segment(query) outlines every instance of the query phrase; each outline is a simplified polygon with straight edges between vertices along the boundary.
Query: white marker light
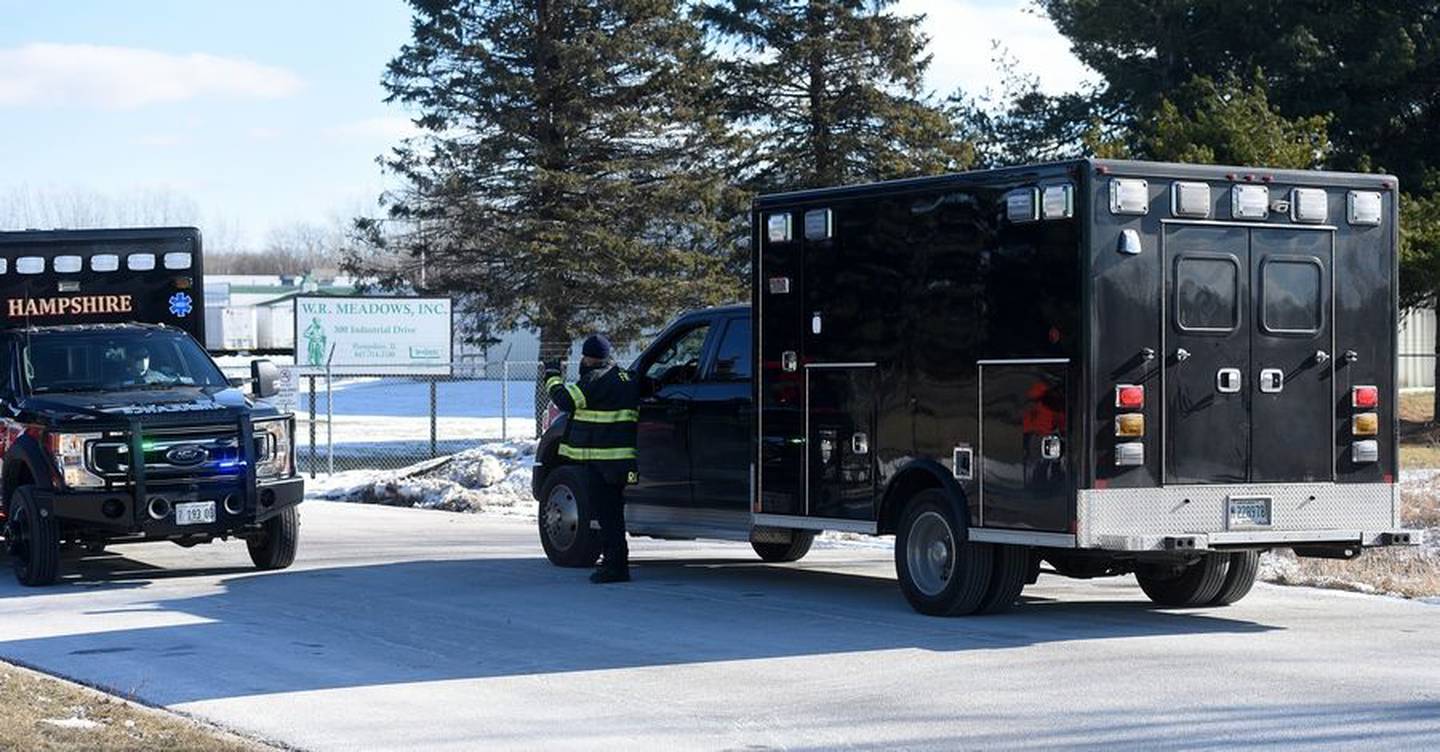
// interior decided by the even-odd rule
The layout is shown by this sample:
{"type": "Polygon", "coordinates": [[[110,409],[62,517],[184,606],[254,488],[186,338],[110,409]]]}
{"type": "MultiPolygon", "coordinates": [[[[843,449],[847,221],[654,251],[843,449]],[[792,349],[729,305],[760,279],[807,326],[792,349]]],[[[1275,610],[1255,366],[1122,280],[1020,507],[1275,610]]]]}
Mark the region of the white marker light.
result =
{"type": "Polygon", "coordinates": [[[1148,212],[1149,201],[1148,182],[1141,179],[1133,179],[1115,178],[1110,181],[1109,195],[1111,212],[1115,214],[1124,214],[1143,215],[1148,212]]]}
{"type": "Polygon", "coordinates": [[[1348,195],[1348,220],[1351,225],[1377,226],[1381,224],[1383,203],[1381,194],[1377,192],[1361,191],[1351,191],[1348,195]]]}
{"type": "Polygon", "coordinates": [[[1042,215],[1044,220],[1061,219],[1073,217],[1073,187],[1068,184],[1047,186],[1043,188],[1042,199],[1042,215]]]}
{"type": "Polygon", "coordinates": [[[1210,186],[1206,183],[1200,182],[1175,182],[1172,188],[1172,213],[1178,217],[1197,218],[1204,219],[1210,216],[1212,203],[1210,186]]]}
{"type": "Polygon", "coordinates": [[[1298,223],[1323,224],[1328,218],[1328,197],[1324,189],[1308,188],[1296,188],[1292,190],[1291,203],[1291,220],[1298,223]]]}
{"type": "Polygon", "coordinates": [[[1038,219],[1037,190],[1033,188],[1026,188],[1012,191],[1006,194],[1006,215],[1009,220],[1016,223],[1031,222],[1038,219]]]}
{"type": "Polygon", "coordinates": [[[787,242],[792,239],[791,216],[787,213],[769,215],[767,219],[767,237],[770,242],[787,242]]]}
{"type": "Polygon", "coordinates": [[[1232,189],[1232,219],[1267,219],[1269,211],[1269,191],[1267,187],[1258,185],[1235,185],[1232,189]]]}
{"type": "Polygon", "coordinates": [[[1115,444],[1115,466],[1138,466],[1144,464],[1144,444],[1140,442],[1125,442],[1115,444]]]}

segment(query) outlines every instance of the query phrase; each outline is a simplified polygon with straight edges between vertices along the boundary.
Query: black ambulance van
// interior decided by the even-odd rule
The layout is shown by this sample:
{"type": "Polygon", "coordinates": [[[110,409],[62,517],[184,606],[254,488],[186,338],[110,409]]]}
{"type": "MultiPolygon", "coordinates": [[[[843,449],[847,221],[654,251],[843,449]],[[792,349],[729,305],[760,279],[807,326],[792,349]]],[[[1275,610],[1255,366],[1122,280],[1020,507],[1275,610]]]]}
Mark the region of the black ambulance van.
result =
{"type": "MultiPolygon", "coordinates": [[[[634,365],[652,387],[640,411],[640,479],[626,517],[637,534],[748,539],[767,561],[800,558],[818,529],[894,536],[898,583],[913,608],[928,614],[986,613],[1008,609],[1042,568],[1077,579],[1133,573],[1150,599],[1169,606],[1225,605],[1242,598],[1255,581],[1260,551],[1288,547],[1301,556],[1350,558],[1366,547],[1419,544],[1420,533],[1399,528],[1396,388],[1398,185],[1389,176],[1096,160],[1082,160],[760,197],[753,207],[752,308],[693,313],[677,322],[634,365]],[[736,372],[729,335],[739,321],[751,340],[746,401],[724,390],[736,372]],[[707,489],[732,488],[737,503],[719,502],[707,489]],[[734,414],[747,423],[744,431],[714,417],[734,414]]],[[[550,445],[542,442],[536,489],[547,552],[591,534],[569,488],[557,496],[550,445]]]]}
{"type": "Polygon", "coordinates": [[[303,482],[294,471],[292,415],[282,413],[262,401],[275,394],[276,368],[267,361],[252,362],[253,396],[244,395],[204,350],[203,258],[200,233],[194,228],[0,232],[0,421],[5,537],[20,582],[29,586],[51,584],[60,574],[62,545],[98,551],[111,542],[170,541],[186,547],[232,537],[244,539],[257,568],[282,569],[293,562],[298,540],[297,505],[303,497],[303,482]]]}

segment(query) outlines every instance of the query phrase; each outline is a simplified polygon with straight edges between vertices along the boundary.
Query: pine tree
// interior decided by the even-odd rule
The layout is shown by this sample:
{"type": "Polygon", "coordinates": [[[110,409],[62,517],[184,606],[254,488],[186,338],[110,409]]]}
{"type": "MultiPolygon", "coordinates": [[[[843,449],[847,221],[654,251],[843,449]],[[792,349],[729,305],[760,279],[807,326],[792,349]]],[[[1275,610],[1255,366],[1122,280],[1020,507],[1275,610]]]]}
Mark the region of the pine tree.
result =
{"type": "Polygon", "coordinates": [[[920,175],[967,168],[973,160],[973,147],[958,136],[953,120],[923,89],[923,77],[930,61],[927,38],[919,29],[923,16],[900,16],[888,11],[894,0],[725,0],[701,4],[701,16],[728,52],[721,65],[732,124],[750,138],[750,148],[738,171],[743,184],[766,192],[920,175]]]}
{"type": "Polygon", "coordinates": [[[674,0],[413,0],[412,39],[389,64],[383,79],[389,101],[409,107],[421,132],[379,160],[402,186],[381,196],[384,218],[356,220],[367,247],[347,257],[345,267],[384,286],[452,294],[473,323],[472,339],[520,326],[540,331],[542,359],[561,357],[576,337],[599,329],[622,341],[662,322],[679,309],[736,299],[743,290],[737,262],[723,241],[741,198],[723,180],[727,138],[715,104],[712,67],[701,32],[682,3],[674,0]]]}

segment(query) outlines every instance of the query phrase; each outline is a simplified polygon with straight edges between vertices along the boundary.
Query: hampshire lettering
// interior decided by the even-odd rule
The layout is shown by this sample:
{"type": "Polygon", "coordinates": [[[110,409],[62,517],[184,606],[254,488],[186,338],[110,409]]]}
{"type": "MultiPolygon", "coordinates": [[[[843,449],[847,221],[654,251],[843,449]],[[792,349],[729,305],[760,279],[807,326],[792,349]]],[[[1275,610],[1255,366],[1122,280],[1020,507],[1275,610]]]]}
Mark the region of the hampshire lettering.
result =
{"type": "Polygon", "coordinates": [[[116,314],[127,314],[133,311],[132,295],[99,295],[45,298],[12,298],[8,300],[8,318],[26,318],[77,315],[116,314]]]}

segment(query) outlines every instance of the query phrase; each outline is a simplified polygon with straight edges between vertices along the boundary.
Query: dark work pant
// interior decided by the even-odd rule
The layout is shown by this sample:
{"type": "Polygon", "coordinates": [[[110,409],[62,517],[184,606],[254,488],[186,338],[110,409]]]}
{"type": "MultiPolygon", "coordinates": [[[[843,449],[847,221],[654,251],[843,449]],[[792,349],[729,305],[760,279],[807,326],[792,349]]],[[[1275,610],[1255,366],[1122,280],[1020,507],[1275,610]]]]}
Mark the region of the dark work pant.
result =
{"type": "Polygon", "coordinates": [[[601,527],[602,551],[605,566],[618,567],[628,566],[628,550],[625,528],[623,501],[624,485],[609,482],[598,472],[591,470],[592,482],[591,488],[596,507],[596,516],[601,527]]]}

